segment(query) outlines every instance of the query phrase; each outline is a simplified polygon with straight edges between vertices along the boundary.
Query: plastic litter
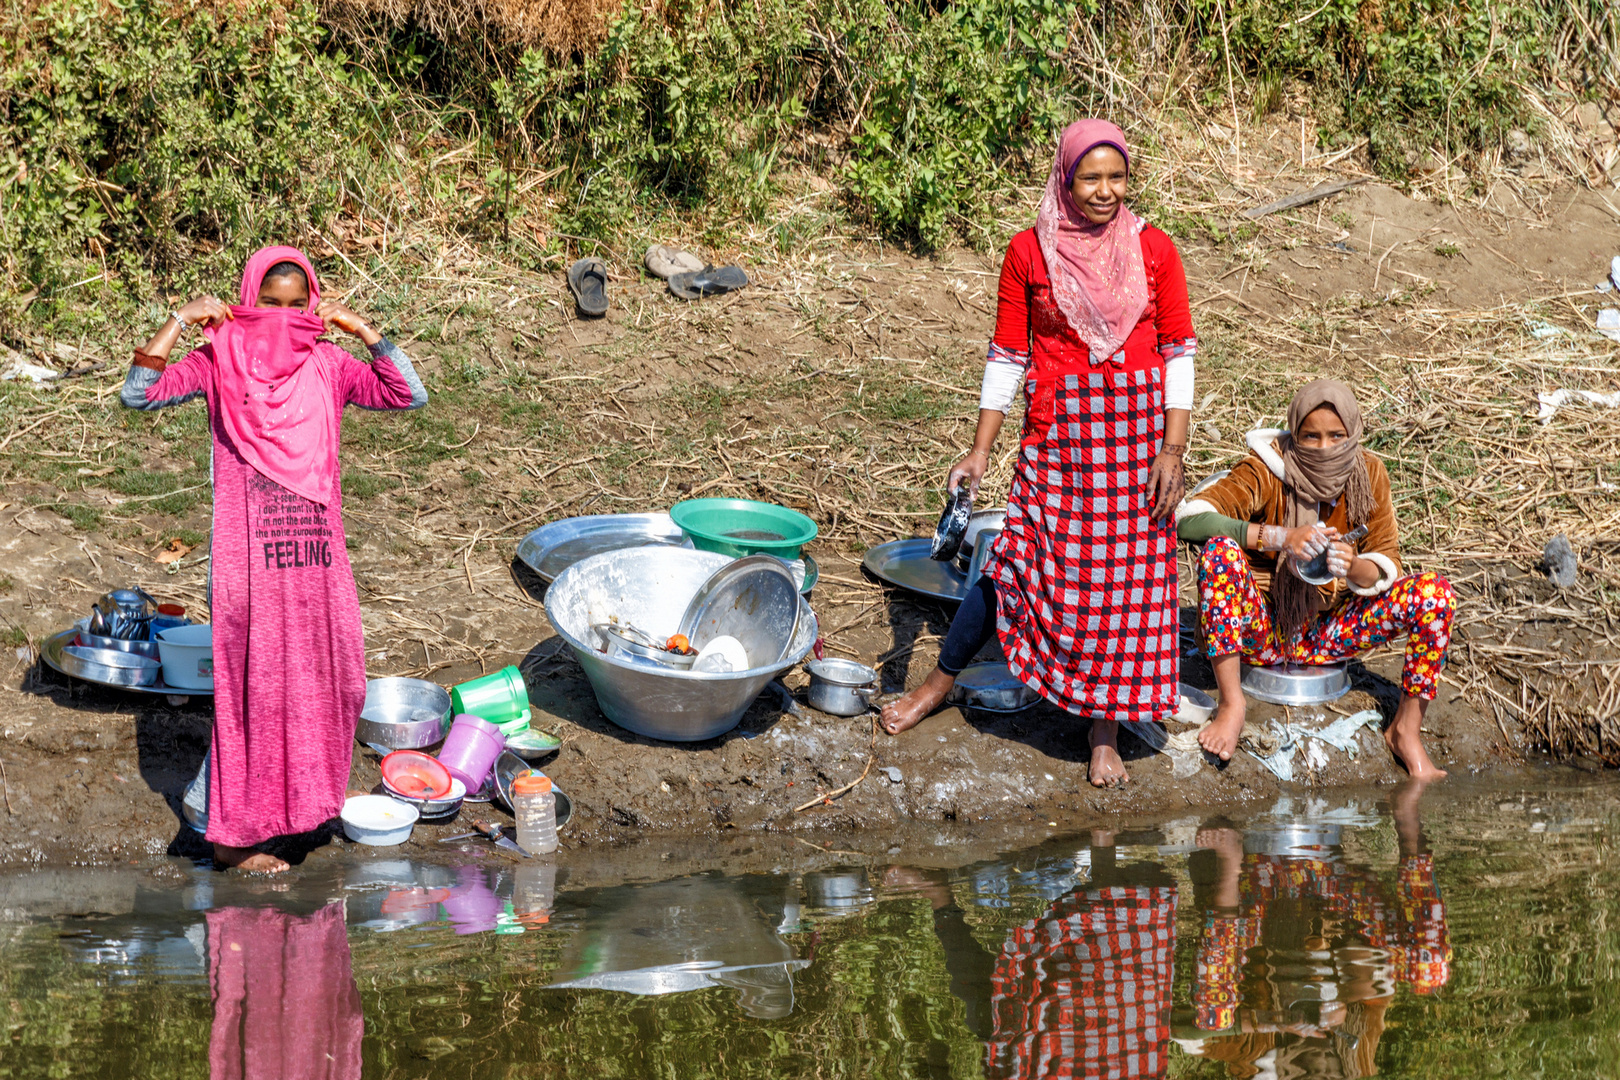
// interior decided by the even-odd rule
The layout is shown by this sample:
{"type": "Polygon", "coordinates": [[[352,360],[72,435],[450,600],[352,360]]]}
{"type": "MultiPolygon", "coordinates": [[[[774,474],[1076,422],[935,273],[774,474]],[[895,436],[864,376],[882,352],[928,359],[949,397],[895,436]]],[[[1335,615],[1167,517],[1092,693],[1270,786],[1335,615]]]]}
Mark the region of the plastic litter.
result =
{"type": "Polygon", "coordinates": [[[61,374],[53,369],[29,362],[14,354],[15,359],[0,373],[0,380],[9,381],[23,380],[38,383],[51,383],[60,379],[61,374]]]}
{"type": "Polygon", "coordinates": [[[1599,311],[1596,321],[1596,328],[1600,334],[1612,340],[1620,341],[1620,309],[1608,308],[1599,311]]]}
{"type": "Polygon", "coordinates": [[[1572,402],[1582,402],[1606,408],[1620,407],[1620,392],[1605,394],[1594,391],[1562,388],[1553,391],[1537,393],[1538,405],[1537,419],[1543,424],[1549,423],[1559,409],[1572,402]]]}
{"type": "MultiPolygon", "coordinates": [[[[1275,749],[1268,753],[1257,752],[1254,743],[1246,739],[1239,745],[1282,781],[1293,782],[1293,761],[1295,753],[1307,739],[1324,743],[1342,751],[1352,758],[1356,757],[1359,749],[1356,738],[1363,727],[1377,727],[1381,722],[1381,714],[1376,710],[1369,709],[1338,719],[1321,730],[1310,729],[1301,724],[1280,723],[1273,726],[1275,749]]],[[[1311,748],[1310,762],[1315,768],[1325,763],[1325,757],[1319,757],[1316,748],[1311,748]]],[[[1259,749],[1263,751],[1267,748],[1262,744],[1259,749]]]]}

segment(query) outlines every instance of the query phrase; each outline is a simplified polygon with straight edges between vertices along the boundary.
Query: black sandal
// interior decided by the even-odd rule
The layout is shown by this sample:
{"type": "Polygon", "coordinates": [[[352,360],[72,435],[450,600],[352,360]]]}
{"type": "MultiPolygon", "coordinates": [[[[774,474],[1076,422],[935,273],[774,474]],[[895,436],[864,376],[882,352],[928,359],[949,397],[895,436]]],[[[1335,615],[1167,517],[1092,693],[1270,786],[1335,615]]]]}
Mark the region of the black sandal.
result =
{"type": "Polygon", "coordinates": [[[607,276],[606,266],[599,258],[587,257],[577,261],[568,269],[567,278],[569,287],[575,296],[579,311],[586,316],[599,317],[607,312],[609,304],[606,294],[607,276]]]}
{"type": "Polygon", "coordinates": [[[703,270],[691,273],[680,273],[672,275],[668,280],[670,291],[681,299],[696,300],[708,295],[717,295],[745,287],[749,282],[745,272],[737,266],[730,265],[718,268],[706,265],[703,270]]]}

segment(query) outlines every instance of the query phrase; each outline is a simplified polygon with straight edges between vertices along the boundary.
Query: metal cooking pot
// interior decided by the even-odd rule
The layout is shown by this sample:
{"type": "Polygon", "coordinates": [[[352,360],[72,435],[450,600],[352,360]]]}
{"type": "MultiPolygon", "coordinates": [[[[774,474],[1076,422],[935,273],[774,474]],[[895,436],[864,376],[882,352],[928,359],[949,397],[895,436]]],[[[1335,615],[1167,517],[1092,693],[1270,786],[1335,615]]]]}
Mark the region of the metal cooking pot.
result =
{"type": "Polygon", "coordinates": [[[984,528],[979,531],[974,542],[971,560],[967,574],[967,585],[971,589],[982,575],[984,567],[990,556],[992,546],[1001,533],[1001,528],[984,528]]]}
{"type": "Polygon", "coordinates": [[[880,692],[877,684],[878,674],[873,668],[855,661],[835,658],[826,658],[809,662],[805,667],[812,677],[806,697],[811,707],[828,714],[840,716],[855,716],[866,712],[870,707],[872,697],[880,692]]]}

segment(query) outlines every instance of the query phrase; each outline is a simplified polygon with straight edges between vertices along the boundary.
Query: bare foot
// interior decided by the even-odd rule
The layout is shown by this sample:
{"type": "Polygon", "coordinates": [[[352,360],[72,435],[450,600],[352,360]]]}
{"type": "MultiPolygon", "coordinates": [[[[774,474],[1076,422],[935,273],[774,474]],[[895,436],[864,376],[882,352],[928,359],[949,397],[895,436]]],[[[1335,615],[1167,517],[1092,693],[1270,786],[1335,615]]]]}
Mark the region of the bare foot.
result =
{"type": "Polygon", "coordinates": [[[1424,699],[1403,695],[1391,723],[1384,731],[1384,738],[1393,756],[1415,780],[1436,780],[1448,774],[1434,765],[1421,741],[1421,727],[1429,702],[1424,699]]]}
{"type": "Polygon", "coordinates": [[[1231,697],[1223,694],[1220,702],[1209,725],[1198,732],[1198,742],[1204,750],[1224,761],[1228,761],[1236,749],[1244,726],[1246,711],[1246,701],[1240,693],[1231,697]]]}
{"type": "Polygon", "coordinates": [[[1097,718],[1092,721],[1090,740],[1092,750],[1087,779],[1097,788],[1120,788],[1130,780],[1117,748],[1118,722],[1097,718]]]}
{"type": "Polygon", "coordinates": [[[222,869],[236,868],[255,873],[275,874],[287,871],[290,867],[285,861],[251,847],[235,847],[214,843],[214,863],[222,869]]]}
{"type": "Polygon", "coordinates": [[[1448,775],[1446,770],[1438,768],[1429,757],[1417,730],[1418,724],[1414,723],[1408,727],[1400,723],[1399,716],[1396,722],[1390,724],[1384,732],[1385,740],[1397,762],[1403,766],[1414,780],[1436,780],[1448,775]]]}
{"type": "Polygon", "coordinates": [[[881,714],[881,725],[889,735],[897,735],[914,727],[941,705],[956,680],[936,667],[921,685],[883,706],[881,714]]]}

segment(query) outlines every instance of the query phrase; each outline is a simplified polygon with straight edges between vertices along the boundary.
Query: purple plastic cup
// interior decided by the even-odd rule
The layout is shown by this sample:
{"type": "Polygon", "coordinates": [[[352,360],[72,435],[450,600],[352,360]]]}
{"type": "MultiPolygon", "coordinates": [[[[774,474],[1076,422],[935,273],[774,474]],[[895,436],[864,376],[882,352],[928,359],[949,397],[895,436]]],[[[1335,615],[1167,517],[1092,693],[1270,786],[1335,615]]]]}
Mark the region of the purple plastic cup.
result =
{"type": "Polygon", "coordinates": [[[438,756],[440,762],[453,777],[461,780],[470,796],[479,791],[504,747],[504,737],[498,727],[479,717],[468,714],[460,714],[455,717],[438,756]]]}

